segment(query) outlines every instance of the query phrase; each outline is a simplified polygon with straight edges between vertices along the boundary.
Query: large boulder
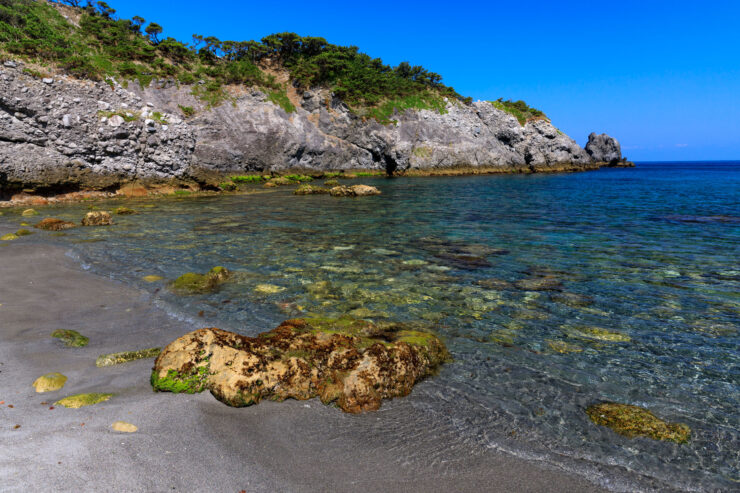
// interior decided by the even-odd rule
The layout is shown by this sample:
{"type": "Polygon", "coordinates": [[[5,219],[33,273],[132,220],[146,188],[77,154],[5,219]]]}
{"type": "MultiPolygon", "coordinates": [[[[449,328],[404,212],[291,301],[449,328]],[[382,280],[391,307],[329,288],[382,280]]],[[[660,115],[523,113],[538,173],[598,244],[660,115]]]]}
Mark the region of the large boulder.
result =
{"type": "Polygon", "coordinates": [[[415,383],[434,372],[449,356],[444,344],[434,335],[399,324],[377,324],[347,317],[339,319],[302,319],[288,320],[275,329],[252,338],[214,328],[205,328],[184,335],[167,346],[156,360],[150,381],[155,390],[182,393],[193,393],[208,390],[219,400],[228,405],[239,407],[255,404],[264,398],[282,401],[287,398],[303,400],[318,396],[325,404],[334,403],[345,412],[355,413],[379,409],[382,399],[408,395],[415,383]]]}
{"type": "Polygon", "coordinates": [[[585,147],[586,152],[590,155],[593,161],[599,163],[607,163],[614,166],[622,160],[621,146],[617,140],[605,134],[601,134],[591,133],[588,138],[588,141],[585,147]]]}

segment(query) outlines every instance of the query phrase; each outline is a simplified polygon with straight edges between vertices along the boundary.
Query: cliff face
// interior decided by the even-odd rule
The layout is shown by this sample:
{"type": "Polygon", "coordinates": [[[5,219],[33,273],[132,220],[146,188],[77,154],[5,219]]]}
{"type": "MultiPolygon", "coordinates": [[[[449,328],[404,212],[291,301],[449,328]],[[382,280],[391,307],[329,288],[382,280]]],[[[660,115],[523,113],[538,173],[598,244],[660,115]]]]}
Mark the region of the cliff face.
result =
{"type": "Polygon", "coordinates": [[[0,187],[8,189],[27,187],[110,187],[134,178],[205,180],[211,175],[257,171],[372,169],[400,172],[408,170],[436,170],[459,167],[507,171],[579,170],[599,167],[587,152],[544,119],[521,126],[515,118],[483,101],[467,106],[457,102],[448,102],[445,115],[429,110],[409,111],[393,117],[397,122],[387,125],[359,118],[324,89],[304,92],[295,113],[288,114],[258,90],[233,89],[233,99],[210,109],[191,94],[192,87],[153,84],[145,90],[132,82],[127,88],[63,77],[40,80],[24,73],[19,64],[8,62],[0,68],[0,187]],[[182,107],[194,107],[194,115],[186,119],[182,107]]]}

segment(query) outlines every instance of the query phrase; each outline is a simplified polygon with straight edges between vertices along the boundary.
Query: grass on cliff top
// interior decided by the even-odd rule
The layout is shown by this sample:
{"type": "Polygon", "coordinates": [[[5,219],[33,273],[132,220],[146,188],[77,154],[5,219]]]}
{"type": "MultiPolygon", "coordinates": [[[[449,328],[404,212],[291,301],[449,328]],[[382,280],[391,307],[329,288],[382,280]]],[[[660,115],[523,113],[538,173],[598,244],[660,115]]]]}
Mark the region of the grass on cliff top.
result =
{"type": "Polygon", "coordinates": [[[84,7],[71,7],[77,1],[47,2],[28,0],[0,0],[0,54],[23,59],[41,66],[55,68],[78,78],[106,81],[114,88],[113,77],[123,82],[135,80],[145,87],[155,80],[170,80],[193,86],[193,94],[209,106],[216,106],[231,99],[224,87],[231,85],[258,87],[266,93],[269,99],[289,113],[296,110],[286,94],[286,87],[261,68],[267,65],[287,70],[292,83],[300,93],[303,89],[322,87],[329,89],[355,112],[389,124],[392,113],[411,108],[444,111],[444,97],[470,102],[441,82],[442,76],[404,61],[394,68],[361,52],[357,47],[334,45],[319,37],[305,37],[286,32],[267,36],[259,41],[222,41],[216,38],[193,35],[193,44],[186,44],[171,37],[161,38],[163,27],[137,16],[130,19],[119,19],[114,9],[104,2],[89,3],[84,7]]]}
{"type": "Polygon", "coordinates": [[[490,103],[498,109],[506,112],[514,116],[523,127],[527,122],[540,119],[549,120],[543,112],[529,106],[522,100],[515,101],[509,100],[503,100],[503,98],[499,98],[499,99],[490,103]]]}

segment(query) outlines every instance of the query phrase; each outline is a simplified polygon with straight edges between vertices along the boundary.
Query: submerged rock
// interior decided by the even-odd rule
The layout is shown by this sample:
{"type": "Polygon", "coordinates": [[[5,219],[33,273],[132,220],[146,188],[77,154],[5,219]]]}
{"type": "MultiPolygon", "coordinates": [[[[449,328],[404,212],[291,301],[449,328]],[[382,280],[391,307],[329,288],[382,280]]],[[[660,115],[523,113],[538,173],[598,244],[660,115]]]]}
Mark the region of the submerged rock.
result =
{"type": "Polygon", "coordinates": [[[513,284],[510,282],[505,280],[493,278],[487,278],[489,279],[478,280],[477,284],[485,288],[497,291],[501,291],[510,290],[514,288],[513,284]]]}
{"type": "Polygon", "coordinates": [[[377,195],[382,193],[375,187],[358,184],[359,185],[345,186],[341,185],[331,188],[329,192],[333,197],[353,197],[377,195]]]}
{"type": "Polygon", "coordinates": [[[326,194],[328,194],[329,190],[325,188],[311,185],[309,184],[301,184],[292,194],[299,195],[326,194]]]}
{"type": "Polygon", "coordinates": [[[35,225],[35,229],[36,228],[49,231],[61,231],[77,227],[74,223],[55,218],[46,218],[41,221],[35,225]]]}
{"type": "Polygon", "coordinates": [[[133,351],[129,351],[107,354],[99,356],[96,361],[96,367],[102,367],[113,366],[119,364],[141,359],[152,358],[157,356],[162,352],[160,347],[146,349],[133,351]]]}
{"type": "Polygon", "coordinates": [[[26,229],[18,229],[20,230],[16,231],[15,235],[19,237],[24,236],[32,235],[33,233],[30,231],[26,229]]]}
{"type": "Polygon", "coordinates": [[[62,389],[67,381],[67,377],[61,373],[53,372],[54,373],[49,373],[38,378],[34,381],[32,385],[35,389],[37,393],[56,391],[62,389]]]}
{"type": "Polygon", "coordinates": [[[225,267],[218,266],[211,269],[208,273],[204,274],[192,273],[192,272],[184,274],[175,280],[170,286],[173,291],[180,294],[194,294],[211,292],[216,290],[219,286],[230,278],[231,274],[225,267]]]}
{"type": "Polygon", "coordinates": [[[85,394],[78,394],[67,397],[56,402],[55,405],[76,409],[81,407],[88,406],[107,401],[113,396],[113,394],[99,393],[89,393],[85,394]]]}
{"type": "Polygon", "coordinates": [[[105,226],[114,224],[111,216],[109,212],[103,211],[91,211],[86,214],[82,221],[82,226],[105,226]]]}
{"type": "Polygon", "coordinates": [[[67,347],[82,347],[86,346],[89,342],[89,338],[80,334],[79,332],[72,330],[62,329],[54,331],[50,336],[61,340],[67,347]]]}
{"type": "Polygon", "coordinates": [[[593,302],[593,298],[588,296],[571,293],[563,292],[561,293],[554,293],[550,295],[550,299],[555,302],[556,302],[570,306],[577,307],[590,306],[593,302]]]}
{"type": "Polygon", "coordinates": [[[326,186],[331,187],[335,187],[340,185],[339,181],[336,179],[329,179],[324,182],[325,187],[326,186]]]}
{"type": "Polygon", "coordinates": [[[0,236],[0,241],[11,241],[19,239],[19,237],[17,234],[13,233],[9,233],[2,236],[0,236]]]}
{"type": "Polygon", "coordinates": [[[345,412],[356,413],[379,409],[382,399],[408,395],[415,383],[434,372],[437,367],[450,358],[443,343],[435,335],[410,329],[402,324],[378,324],[350,318],[336,319],[302,319],[288,320],[275,329],[253,338],[213,328],[201,329],[187,334],[168,345],[157,359],[151,377],[151,384],[156,390],[180,393],[193,393],[208,390],[219,400],[231,406],[244,406],[258,403],[263,398],[278,400],[293,398],[301,400],[318,397],[326,404],[334,402],[345,412]]]}
{"type": "Polygon", "coordinates": [[[119,207],[114,210],[114,214],[121,215],[134,215],[139,213],[136,210],[125,207],[119,207]]]}
{"type": "Polygon", "coordinates": [[[154,275],[148,275],[141,278],[146,282],[151,283],[152,283],[160,281],[164,279],[162,276],[154,275]]]}
{"type": "Polygon", "coordinates": [[[278,286],[270,284],[259,284],[254,288],[255,292],[263,294],[276,294],[286,290],[285,287],[278,286]]]}
{"type": "Polygon", "coordinates": [[[614,331],[597,327],[566,327],[565,330],[567,334],[573,337],[592,340],[608,342],[628,342],[632,340],[629,335],[614,331]]]}
{"type": "Polygon", "coordinates": [[[638,436],[647,437],[656,440],[672,441],[678,443],[686,443],[690,440],[691,430],[687,425],[679,423],[669,423],[658,418],[649,410],[633,405],[606,402],[591,406],[585,410],[589,417],[594,423],[608,427],[621,434],[631,438],[638,436]]]}
{"type": "Polygon", "coordinates": [[[544,276],[542,277],[536,277],[518,280],[515,284],[516,288],[526,291],[560,291],[563,287],[561,282],[556,278],[552,276],[544,276]]]}
{"type": "Polygon", "coordinates": [[[29,217],[37,215],[41,214],[40,213],[33,209],[27,209],[23,211],[21,215],[24,217],[29,217]]]}

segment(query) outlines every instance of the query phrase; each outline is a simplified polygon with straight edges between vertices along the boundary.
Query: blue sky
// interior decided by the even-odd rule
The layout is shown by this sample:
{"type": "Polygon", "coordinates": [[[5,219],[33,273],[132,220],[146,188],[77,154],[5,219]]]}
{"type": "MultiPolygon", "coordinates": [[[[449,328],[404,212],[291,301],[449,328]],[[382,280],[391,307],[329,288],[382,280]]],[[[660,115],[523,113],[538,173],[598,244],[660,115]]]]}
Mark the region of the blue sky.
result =
{"type": "Polygon", "coordinates": [[[621,140],[624,154],[634,160],[679,160],[740,159],[740,1],[551,1],[504,1],[411,2],[393,1],[267,2],[172,0],[112,0],[108,2],[124,19],[137,15],[164,26],[164,34],[188,42],[194,33],[232,40],[258,39],[270,33],[288,31],[324,37],[332,43],[359,46],[362,51],[393,65],[406,60],[443,75],[444,81],[463,95],[488,101],[500,97],[523,100],[547,113],[555,125],[583,145],[591,131],[606,132],[621,140]]]}

